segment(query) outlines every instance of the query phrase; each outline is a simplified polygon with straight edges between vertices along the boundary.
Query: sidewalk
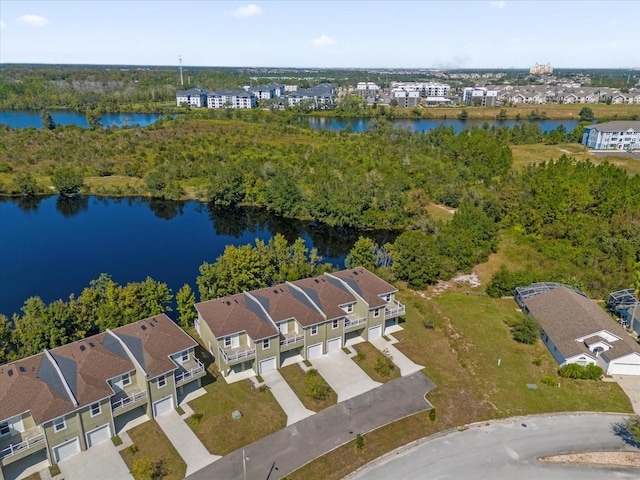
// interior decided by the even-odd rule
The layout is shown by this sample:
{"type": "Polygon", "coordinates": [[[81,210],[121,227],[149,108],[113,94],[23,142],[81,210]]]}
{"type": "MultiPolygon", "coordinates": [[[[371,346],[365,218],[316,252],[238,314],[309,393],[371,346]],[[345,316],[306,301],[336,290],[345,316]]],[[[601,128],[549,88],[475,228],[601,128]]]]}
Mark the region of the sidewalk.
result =
{"type": "Polygon", "coordinates": [[[422,370],[424,367],[420,365],[416,364],[412,361],[395,347],[394,348],[393,343],[397,343],[397,340],[390,336],[388,337],[393,339],[392,341],[388,341],[381,337],[375,338],[369,342],[382,352],[386,349],[392,357],[393,363],[399,367],[403,377],[422,370]]]}
{"type": "Polygon", "coordinates": [[[261,375],[266,384],[270,389],[273,395],[287,415],[287,426],[288,426],[310,416],[316,413],[306,408],[281,375],[278,370],[272,370],[261,375]]]}
{"type": "Polygon", "coordinates": [[[171,409],[170,411],[156,417],[156,421],[187,465],[186,475],[190,475],[194,473],[222,457],[210,454],[190,428],[186,424],[175,410],[171,409]]]}

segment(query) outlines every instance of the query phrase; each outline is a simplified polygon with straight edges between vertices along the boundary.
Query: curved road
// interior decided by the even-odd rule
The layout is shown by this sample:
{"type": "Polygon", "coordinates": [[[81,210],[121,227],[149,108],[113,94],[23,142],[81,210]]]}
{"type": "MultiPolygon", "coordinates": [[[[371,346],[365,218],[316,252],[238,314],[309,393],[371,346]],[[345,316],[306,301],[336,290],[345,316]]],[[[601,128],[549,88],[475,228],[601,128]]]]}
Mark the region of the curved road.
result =
{"type": "Polygon", "coordinates": [[[385,480],[389,479],[418,480],[469,479],[516,480],[562,479],[599,480],[605,478],[640,478],[640,469],[539,464],[537,457],[584,451],[613,450],[639,451],[624,443],[622,438],[614,433],[614,426],[624,420],[624,415],[584,413],[520,417],[483,424],[476,424],[465,430],[428,438],[382,457],[349,476],[348,479],[385,480]]]}

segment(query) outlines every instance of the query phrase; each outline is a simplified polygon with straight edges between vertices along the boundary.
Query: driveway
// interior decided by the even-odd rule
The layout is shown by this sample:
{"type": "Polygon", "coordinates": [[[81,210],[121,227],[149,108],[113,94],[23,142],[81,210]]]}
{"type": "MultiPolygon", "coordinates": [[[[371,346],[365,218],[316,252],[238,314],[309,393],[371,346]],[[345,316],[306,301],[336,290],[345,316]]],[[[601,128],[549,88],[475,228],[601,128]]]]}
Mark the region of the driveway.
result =
{"type": "Polygon", "coordinates": [[[115,480],[133,480],[128,468],[111,440],[107,440],[91,447],[87,450],[79,453],[59,462],[59,467],[65,480],[83,480],[92,479],[115,480]]]}
{"type": "Polygon", "coordinates": [[[401,372],[401,376],[406,376],[421,370],[425,367],[416,364],[394,346],[392,344],[398,342],[390,342],[381,337],[378,337],[370,341],[379,351],[384,352],[386,349],[391,356],[393,363],[398,366],[401,372]]]}
{"type": "Polygon", "coordinates": [[[476,424],[463,431],[454,430],[443,434],[437,434],[401,448],[375,460],[348,477],[348,479],[385,480],[390,478],[415,479],[458,479],[463,478],[505,480],[571,479],[598,480],[605,478],[638,478],[638,470],[629,468],[587,466],[583,465],[543,464],[538,462],[538,457],[576,452],[613,451],[638,451],[628,445],[615,432],[613,426],[623,421],[627,416],[611,414],[590,414],[572,414],[540,415],[476,424]]]}
{"type": "Polygon", "coordinates": [[[633,409],[636,414],[640,414],[640,377],[631,375],[614,375],[613,377],[625,393],[629,398],[631,402],[633,409]]]}
{"type": "Polygon", "coordinates": [[[310,360],[313,365],[336,393],[338,396],[338,402],[342,402],[380,386],[381,383],[373,381],[360,367],[341,350],[332,353],[315,357],[310,360]]]}
{"type": "Polygon", "coordinates": [[[263,379],[287,416],[287,426],[288,426],[310,416],[316,414],[313,411],[306,409],[298,397],[284,379],[277,369],[261,374],[263,379]]]}
{"type": "Polygon", "coordinates": [[[211,455],[198,438],[173,408],[171,410],[155,417],[155,420],[188,466],[185,474],[189,475],[199,470],[220,458],[221,456],[211,455]]]}
{"type": "MultiPolygon", "coordinates": [[[[434,383],[420,372],[412,375],[395,379],[381,386],[359,396],[337,404],[245,447],[247,473],[246,478],[280,478],[312,460],[355,438],[357,433],[365,433],[406,416],[430,409],[431,405],[425,400],[424,395],[435,387],[434,383]]],[[[242,450],[237,450],[190,476],[188,480],[200,480],[221,479],[230,480],[243,478],[242,457],[242,450]]]]}

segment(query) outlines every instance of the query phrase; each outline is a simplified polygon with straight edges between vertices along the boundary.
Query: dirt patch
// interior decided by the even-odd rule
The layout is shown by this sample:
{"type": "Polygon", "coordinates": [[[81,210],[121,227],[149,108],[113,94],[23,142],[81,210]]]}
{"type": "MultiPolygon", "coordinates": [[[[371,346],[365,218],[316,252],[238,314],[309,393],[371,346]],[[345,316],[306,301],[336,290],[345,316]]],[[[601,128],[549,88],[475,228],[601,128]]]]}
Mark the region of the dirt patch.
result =
{"type": "Polygon", "coordinates": [[[572,454],[558,455],[540,458],[539,460],[544,463],[569,463],[629,467],[640,468],[640,452],[586,452],[572,454]]]}

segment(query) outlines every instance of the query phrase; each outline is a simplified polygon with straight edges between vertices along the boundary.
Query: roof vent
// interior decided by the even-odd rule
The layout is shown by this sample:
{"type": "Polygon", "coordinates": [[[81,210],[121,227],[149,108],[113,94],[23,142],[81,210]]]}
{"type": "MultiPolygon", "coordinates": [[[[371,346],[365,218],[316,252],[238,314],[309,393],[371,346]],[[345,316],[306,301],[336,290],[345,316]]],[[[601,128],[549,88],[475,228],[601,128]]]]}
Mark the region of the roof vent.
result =
{"type": "Polygon", "coordinates": [[[80,345],[80,347],[79,347],[81,351],[85,351],[86,350],[86,346],[84,345],[80,345]]]}
{"type": "Polygon", "coordinates": [[[227,306],[231,305],[231,302],[227,300],[225,303],[227,304],[225,305],[229,305],[227,306]]]}
{"type": "Polygon", "coordinates": [[[10,378],[13,374],[14,373],[12,369],[8,369],[7,373],[10,378]]]}
{"type": "Polygon", "coordinates": [[[23,366],[19,366],[19,371],[23,373],[27,372],[26,371],[26,370],[23,366]]]}
{"type": "Polygon", "coordinates": [[[89,342],[89,345],[91,348],[95,348],[95,344],[93,342],[89,342]]]}
{"type": "Polygon", "coordinates": [[[282,288],[278,289],[281,291],[279,292],[285,293],[283,289],[282,288]]]}
{"type": "Polygon", "coordinates": [[[278,295],[276,294],[278,294],[278,290],[275,289],[273,290],[274,294],[278,295]]]}
{"type": "Polygon", "coordinates": [[[315,284],[316,283],[320,283],[318,279],[314,279],[315,284]]]}
{"type": "Polygon", "coordinates": [[[145,325],[141,325],[141,329],[144,330],[146,330],[146,326],[145,325]]]}
{"type": "Polygon", "coordinates": [[[239,303],[237,299],[234,299],[234,301],[236,304],[240,304],[239,303]]]}

